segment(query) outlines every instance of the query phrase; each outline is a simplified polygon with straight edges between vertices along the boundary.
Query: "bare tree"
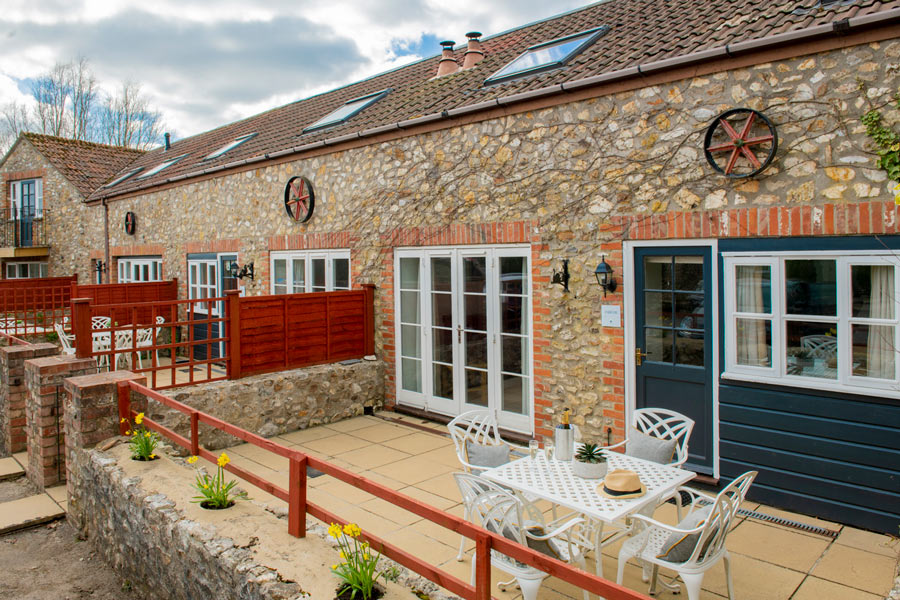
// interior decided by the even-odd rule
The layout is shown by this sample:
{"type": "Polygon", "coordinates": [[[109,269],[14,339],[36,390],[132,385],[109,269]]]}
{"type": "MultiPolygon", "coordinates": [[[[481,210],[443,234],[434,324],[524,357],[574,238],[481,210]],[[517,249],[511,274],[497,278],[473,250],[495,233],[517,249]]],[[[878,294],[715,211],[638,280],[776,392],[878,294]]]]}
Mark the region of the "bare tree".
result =
{"type": "Polygon", "coordinates": [[[71,131],[71,125],[66,107],[69,94],[69,77],[70,65],[62,63],[56,63],[50,71],[34,80],[32,84],[32,94],[36,102],[34,111],[35,125],[41,132],[50,135],[68,137],[71,131]]]}
{"type": "Polygon", "coordinates": [[[0,109],[0,154],[4,154],[21,133],[32,129],[32,124],[31,115],[28,107],[24,103],[16,102],[9,102],[0,109]]]}
{"type": "Polygon", "coordinates": [[[91,70],[87,58],[80,57],[67,65],[68,77],[69,103],[71,112],[72,134],[73,139],[89,141],[93,138],[93,131],[94,125],[92,117],[94,113],[94,104],[97,96],[96,79],[91,70]]]}
{"type": "Polygon", "coordinates": [[[106,99],[99,121],[99,136],[102,142],[115,145],[144,149],[159,143],[163,128],[161,114],[157,111],[151,109],[148,100],[141,90],[141,86],[133,81],[126,81],[121,86],[116,95],[106,99]]]}

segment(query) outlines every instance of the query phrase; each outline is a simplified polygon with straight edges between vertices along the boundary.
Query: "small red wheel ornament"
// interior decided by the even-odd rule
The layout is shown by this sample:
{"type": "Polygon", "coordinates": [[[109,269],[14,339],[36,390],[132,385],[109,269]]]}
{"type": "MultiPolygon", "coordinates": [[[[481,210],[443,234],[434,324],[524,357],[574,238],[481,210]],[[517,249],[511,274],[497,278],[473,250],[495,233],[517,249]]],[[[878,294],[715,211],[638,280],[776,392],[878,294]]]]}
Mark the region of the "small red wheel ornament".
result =
{"type": "Polygon", "coordinates": [[[315,197],[312,185],[307,178],[300,176],[295,176],[288,180],[284,192],[284,201],[285,209],[289,217],[300,224],[307,221],[313,216],[315,197]]]}
{"type": "Polygon", "coordinates": [[[704,153],[707,160],[714,170],[730,178],[744,178],[756,175],[769,166],[777,151],[778,139],[775,126],[766,116],[756,110],[745,108],[736,108],[724,112],[715,118],[706,131],[704,143],[704,153]]]}
{"type": "Polygon", "coordinates": [[[132,235],[135,233],[136,225],[136,216],[134,212],[128,211],[125,216],[125,220],[124,225],[125,231],[128,235],[132,235]]]}

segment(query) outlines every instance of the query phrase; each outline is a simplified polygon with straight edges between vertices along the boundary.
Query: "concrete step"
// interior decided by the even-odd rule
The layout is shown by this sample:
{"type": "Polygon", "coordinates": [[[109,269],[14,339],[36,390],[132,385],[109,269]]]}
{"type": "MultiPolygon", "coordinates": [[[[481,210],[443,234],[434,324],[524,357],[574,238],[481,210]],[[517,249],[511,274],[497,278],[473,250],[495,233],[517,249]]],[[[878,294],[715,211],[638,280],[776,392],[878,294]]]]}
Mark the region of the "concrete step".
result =
{"type": "Polygon", "coordinates": [[[0,535],[58,519],[65,516],[65,510],[47,493],[40,494],[0,504],[0,535]]]}
{"type": "Polygon", "coordinates": [[[0,481],[17,478],[24,475],[25,471],[22,465],[13,457],[8,457],[0,459],[0,481]]]}

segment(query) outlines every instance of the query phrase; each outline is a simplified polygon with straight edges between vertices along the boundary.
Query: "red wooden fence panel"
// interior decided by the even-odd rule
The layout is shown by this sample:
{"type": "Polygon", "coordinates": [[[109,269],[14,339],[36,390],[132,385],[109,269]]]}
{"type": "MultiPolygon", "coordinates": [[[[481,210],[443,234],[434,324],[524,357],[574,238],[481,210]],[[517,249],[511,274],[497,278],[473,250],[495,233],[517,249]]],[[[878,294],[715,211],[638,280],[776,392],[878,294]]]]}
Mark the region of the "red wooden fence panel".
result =
{"type": "Polygon", "coordinates": [[[362,290],[248,297],[230,296],[231,342],[231,378],[362,357],[373,352],[373,330],[372,307],[374,286],[362,290]]]}
{"type": "MultiPolygon", "coordinates": [[[[72,285],[71,298],[90,298],[93,305],[108,305],[174,301],[178,299],[178,291],[177,278],[165,281],[109,284],[72,285]]],[[[122,324],[131,323],[133,311],[129,309],[111,309],[110,313],[102,316],[109,316],[116,322],[122,324]]],[[[139,322],[149,324],[152,319],[152,307],[148,306],[139,309],[137,315],[139,322]]],[[[171,321],[175,317],[167,316],[167,320],[171,321]]]]}
{"type": "Polygon", "coordinates": [[[0,280],[0,330],[8,334],[21,335],[31,335],[52,332],[55,323],[63,323],[68,330],[69,303],[71,298],[71,287],[77,280],[77,275],[69,277],[0,280]]]}

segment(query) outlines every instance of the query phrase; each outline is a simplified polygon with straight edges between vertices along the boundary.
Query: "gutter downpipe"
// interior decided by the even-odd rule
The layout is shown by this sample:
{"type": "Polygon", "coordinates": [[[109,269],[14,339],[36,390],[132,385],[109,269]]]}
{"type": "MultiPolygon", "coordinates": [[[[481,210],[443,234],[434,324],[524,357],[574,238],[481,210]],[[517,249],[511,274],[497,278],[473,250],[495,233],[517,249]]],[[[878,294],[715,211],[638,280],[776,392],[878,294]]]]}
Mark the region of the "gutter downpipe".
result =
{"type": "Polygon", "coordinates": [[[105,251],[104,263],[106,272],[104,279],[107,284],[111,283],[110,278],[111,269],[110,264],[110,248],[109,225],[109,210],[107,200],[105,197],[102,201],[102,203],[104,210],[104,229],[105,251]]]}
{"type": "MultiPolygon", "coordinates": [[[[900,20],[900,7],[885,11],[851,18],[790,32],[728,44],[694,52],[681,56],[645,63],[611,72],[502,97],[471,105],[447,109],[426,115],[372,128],[351,134],[346,134],[246,159],[247,163],[294,154],[347,141],[354,138],[365,138],[395,127],[402,130],[412,126],[478,112],[500,105],[508,105],[527,100],[569,92],[606,83],[623,81],[679,67],[693,66],[717,59],[738,57],[745,53],[802,44],[807,41],[835,36],[842,37],[862,29],[890,25],[900,20]]],[[[119,194],[111,193],[101,198],[101,202],[119,195],[139,192],[172,181],[168,180],[135,188],[119,194]]],[[[177,179],[188,179],[231,167],[234,163],[181,175],[177,179]]]]}

